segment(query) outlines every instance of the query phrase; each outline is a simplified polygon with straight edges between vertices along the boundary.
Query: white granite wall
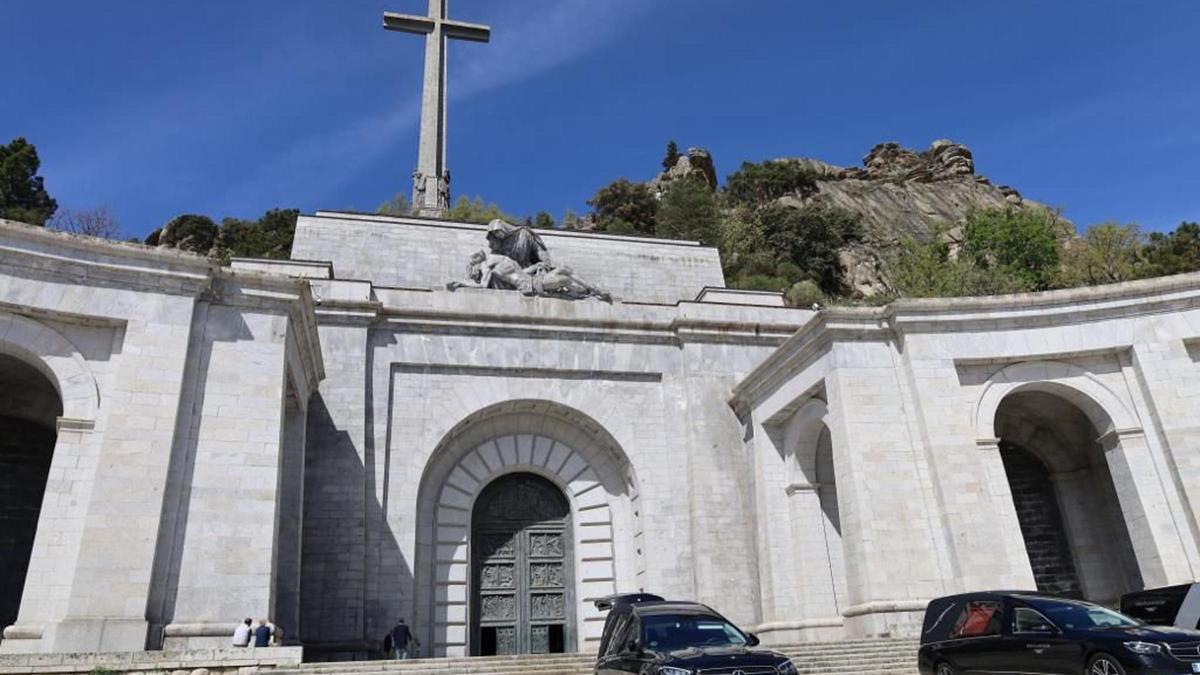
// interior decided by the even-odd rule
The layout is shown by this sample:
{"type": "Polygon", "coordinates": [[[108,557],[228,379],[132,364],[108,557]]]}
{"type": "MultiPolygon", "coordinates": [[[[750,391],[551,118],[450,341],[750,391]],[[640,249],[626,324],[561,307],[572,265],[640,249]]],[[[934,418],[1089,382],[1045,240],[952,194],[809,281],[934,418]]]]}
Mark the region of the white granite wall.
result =
{"type": "Polygon", "coordinates": [[[927,598],[946,593],[1000,587],[1033,588],[1033,577],[998,447],[1000,437],[1047,452],[1076,562],[1088,578],[1084,592],[1109,603],[1131,577],[1150,587],[1193,580],[1200,573],[1194,500],[1188,474],[1197,464],[1188,407],[1199,370],[1192,346],[1200,332],[1200,276],[1100,288],[1003,298],[903,302],[884,309],[831,309],[822,312],[735,388],[734,404],[750,426],[758,492],[760,572],[764,610],[780,631],[821,620],[815,610],[788,601],[798,589],[802,598],[812,577],[793,578],[785,568],[788,537],[801,538],[780,519],[762,520],[764,509],[778,510],[786,490],[778,474],[788,445],[782,438],[789,420],[818,396],[827,398],[851,607],[842,611],[847,634],[906,633],[927,598]],[[1021,391],[1048,397],[1035,411],[1008,404],[1021,391]],[[1102,501],[1079,502],[1083,490],[1102,501]],[[1122,527],[1100,522],[1110,513],[1122,527]]]}
{"type": "MultiPolygon", "coordinates": [[[[463,280],[469,255],[487,247],[486,226],[440,221],[321,212],[299,218],[292,253],[293,260],[331,261],[337,278],[371,280],[375,285],[423,289],[443,288],[449,280],[463,280]]],[[[717,250],[688,242],[554,230],[538,230],[555,263],[568,265],[584,279],[611,292],[615,297],[632,302],[672,303],[695,298],[705,286],[724,287],[724,280],[717,250]]]]}
{"type": "MultiPolygon", "coordinates": [[[[320,363],[312,361],[315,336],[301,336],[306,288],[286,278],[247,274],[236,277],[203,258],[68,235],[0,221],[0,307],[0,350],[40,368],[55,384],[63,400],[63,412],[17,624],[5,628],[0,652],[140,650],[160,644],[164,625],[198,604],[227,602],[231,592],[255,594],[257,582],[244,589],[234,578],[260,573],[239,557],[248,548],[263,564],[266,594],[272,589],[275,474],[264,477],[247,457],[277,452],[285,337],[306,371],[299,377],[306,392],[321,375],[320,363]],[[244,522],[255,526],[257,492],[265,478],[267,515],[263,536],[247,543],[237,529],[244,522]],[[206,408],[201,389],[212,395],[206,408]]],[[[212,617],[224,637],[235,619],[220,611],[212,617]]],[[[182,633],[195,633],[195,623],[189,623],[182,633]]]]}

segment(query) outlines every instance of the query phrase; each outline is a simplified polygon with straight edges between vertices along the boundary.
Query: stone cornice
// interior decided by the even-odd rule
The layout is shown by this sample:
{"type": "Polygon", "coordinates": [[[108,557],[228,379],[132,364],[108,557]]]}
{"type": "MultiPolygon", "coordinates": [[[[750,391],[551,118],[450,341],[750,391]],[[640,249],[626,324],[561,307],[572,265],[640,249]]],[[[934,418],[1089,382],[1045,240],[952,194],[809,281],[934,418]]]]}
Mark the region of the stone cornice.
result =
{"type": "Polygon", "coordinates": [[[1110,285],[1011,295],[964,298],[903,299],[879,308],[832,307],[822,311],[784,342],[781,347],[734,387],[730,403],[739,414],[749,409],[757,400],[804,367],[835,341],[893,340],[902,341],[905,334],[993,329],[1001,330],[1015,325],[1024,328],[1075,324],[1107,319],[1135,317],[1200,307],[1200,272],[1110,285]]]}
{"type": "MultiPolygon", "coordinates": [[[[375,224],[389,224],[475,231],[485,234],[489,226],[484,224],[411,216],[393,216],[324,210],[319,210],[312,214],[306,214],[306,217],[346,220],[375,224]]],[[[697,241],[660,238],[645,236],[562,229],[536,229],[535,232],[541,236],[551,238],[559,237],[585,239],[599,239],[675,246],[695,248],[711,248],[697,241]]]]}
{"type": "Polygon", "coordinates": [[[311,368],[304,374],[314,388],[324,375],[312,295],[307,280],[252,270],[232,270],[204,257],[184,252],[64,233],[0,219],[0,263],[9,271],[21,269],[33,275],[48,277],[79,285],[111,286],[143,292],[185,296],[223,305],[263,310],[288,315],[293,324],[298,347],[311,368]]]}
{"type": "Polygon", "coordinates": [[[813,317],[733,388],[730,404],[740,416],[749,410],[760,398],[826,352],[829,345],[836,340],[855,341],[877,341],[890,339],[893,334],[886,321],[886,312],[881,308],[830,308],[821,311],[813,317]]]}
{"type": "Polygon", "coordinates": [[[961,330],[994,324],[998,321],[1020,321],[1021,327],[1030,327],[1145,315],[1190,308],[1200,307],[1200,273],[1192,273],[1122,283],[1042,292],[965,298],[907,299],[897,300],[885,308],[892,324],[906,332],[961,330]]]}

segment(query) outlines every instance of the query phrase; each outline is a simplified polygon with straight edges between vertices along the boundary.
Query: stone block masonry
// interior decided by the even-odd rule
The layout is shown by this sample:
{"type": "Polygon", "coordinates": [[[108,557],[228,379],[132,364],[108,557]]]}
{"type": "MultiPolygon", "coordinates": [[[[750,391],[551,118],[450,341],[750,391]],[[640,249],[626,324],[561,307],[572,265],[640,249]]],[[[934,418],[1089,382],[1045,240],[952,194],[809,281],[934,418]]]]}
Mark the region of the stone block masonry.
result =
{"type": "MultiPolygon", "coordinates": [[[[302,216],[298,221],[292,253],[294,260],[332,261],[336,278],[370,280],[377,286],[421,289],[444,288],[448,281],[464,279],[467,259],[473,252],[486,248],[486,226],[445,221],[325,212],[302,216]]],[[[625,301],[668,304],[695,299],[705,287],[725,287],[718,251],[692,242],[555,230],[537,230],[549,249],[554,263],[569,266],[582,278],[625,301]]]]}

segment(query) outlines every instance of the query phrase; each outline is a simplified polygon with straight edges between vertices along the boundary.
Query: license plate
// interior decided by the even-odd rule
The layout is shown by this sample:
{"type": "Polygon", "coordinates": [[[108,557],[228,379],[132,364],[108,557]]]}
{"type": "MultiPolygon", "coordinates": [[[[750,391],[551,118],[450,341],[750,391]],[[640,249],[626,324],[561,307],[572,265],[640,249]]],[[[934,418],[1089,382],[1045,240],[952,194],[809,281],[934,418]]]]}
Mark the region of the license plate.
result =
{"type": "Polygon", "coordinates": [[[1193,673],[1200,673],[1200,662],[1195,662],[1191,663],[1191,669],[1193,673]]]}

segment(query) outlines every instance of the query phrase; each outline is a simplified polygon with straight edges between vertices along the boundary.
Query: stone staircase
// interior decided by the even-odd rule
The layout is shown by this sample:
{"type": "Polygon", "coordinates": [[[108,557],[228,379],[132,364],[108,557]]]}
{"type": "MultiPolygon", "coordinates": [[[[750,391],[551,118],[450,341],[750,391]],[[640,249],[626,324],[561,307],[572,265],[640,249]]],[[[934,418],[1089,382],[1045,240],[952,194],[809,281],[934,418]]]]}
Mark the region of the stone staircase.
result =
{"type": "MultiPolygon", "coordinates": [[[[403,661],[358,661],[334,663],[315,663],[272,671],[280,675],[592,675],[595,657],[583,654],[544,655],[427,659],[403,661]]],[[[806,675],[916,675],[916,655],[918,643],[915,639],[866,639],[829,642],[814,642],[771,648],[789,656],[801,674],[806,675]]]]}

